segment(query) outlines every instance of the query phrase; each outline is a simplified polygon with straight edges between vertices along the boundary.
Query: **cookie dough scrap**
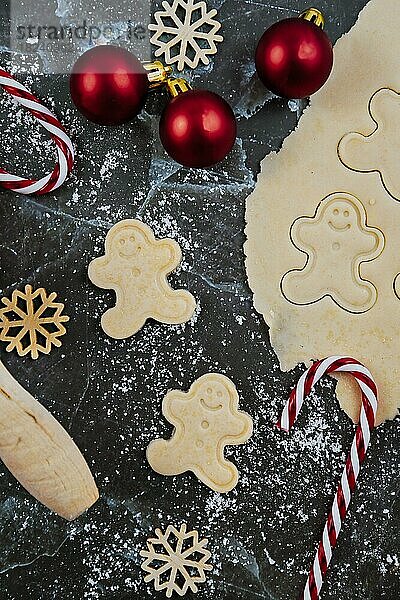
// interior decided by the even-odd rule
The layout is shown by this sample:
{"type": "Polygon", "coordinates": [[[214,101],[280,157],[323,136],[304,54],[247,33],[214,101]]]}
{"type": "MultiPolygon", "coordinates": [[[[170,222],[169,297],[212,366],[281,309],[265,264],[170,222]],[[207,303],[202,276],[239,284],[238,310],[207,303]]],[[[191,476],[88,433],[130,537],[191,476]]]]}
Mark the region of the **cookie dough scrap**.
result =
{"type": "Polygon", "coordinates": [[[226,445],[239,445],[244,443],[252,436],[253,424],[251,417],[246,413],[238,410],[239,397],[233,382],[228,378],[220,374],[210,373],[201,377],[193,383],[188,393],[175,390],[168,393],[163,400],[162,411],[164,416],[176,428],[170,440],[159,439],[151,442],[147,449],[147,459],[151,467],[158,473],[169,476],[181,474],[190,470],[206,485],[216,492],[225,493],[230,491],[238,484],[238,471],[235,465],[224,458],[224,449],[226,445]]]}
{"type": "MultiPolygon", "coordinates": [[[[331,355],[348,355],[358,359],[370,369],[378,384],[379,396],[377,423],[397,416],[400,405],[400,260],[400,185],[398,163],[400,140],[400,71],[398,67],[400,12],[397,0],[371,0],[363,10],[356,25],[336,43],[334,71],[323,89],[313,96],[295,131],[286,139],[280,152],[268,155],[263,161],[256,188],[246,201],[246,268],[256,307],[270,327],[270,338],[283,370],[331,355]]],[[[355,422],[361,413],[359,391],[348,375],[340,375],[337,393],[342,407],[355,422]]]]}
{"type": "Polygon", "coordinates": [[[128,219],[115,224],[107,234],[105,244],[105,255],[95,259],[90,263],[88,273],[90,280],[97,286],[104,289],[113,289],[116,293],[116,306],[105,312],[101,318],[102,327],[106,334],[115,339],[129,338],[142,328],[147,319],[151,318],[166,324],[181,324],[187,322],[193,315],[196,305],[195,299],[188,291],[171,289],[166,277],[179,265],[182,256],[179,245],[172,239],[156,239],[151,229],[140,220],[128,219]]]}

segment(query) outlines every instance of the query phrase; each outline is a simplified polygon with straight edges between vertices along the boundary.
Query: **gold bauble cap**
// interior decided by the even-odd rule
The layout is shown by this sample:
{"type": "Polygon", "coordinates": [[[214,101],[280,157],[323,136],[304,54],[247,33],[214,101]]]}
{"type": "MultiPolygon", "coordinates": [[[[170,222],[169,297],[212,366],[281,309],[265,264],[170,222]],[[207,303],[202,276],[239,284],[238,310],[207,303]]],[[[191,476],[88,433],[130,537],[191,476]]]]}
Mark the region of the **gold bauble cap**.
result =
{"type": "Polygon", "coordinates": [[[325,24],[325,20],[323,15],[322,12],[315,8],[308,8],[298,16],[313,23],[317,26],[323,29],[325,24]]]}

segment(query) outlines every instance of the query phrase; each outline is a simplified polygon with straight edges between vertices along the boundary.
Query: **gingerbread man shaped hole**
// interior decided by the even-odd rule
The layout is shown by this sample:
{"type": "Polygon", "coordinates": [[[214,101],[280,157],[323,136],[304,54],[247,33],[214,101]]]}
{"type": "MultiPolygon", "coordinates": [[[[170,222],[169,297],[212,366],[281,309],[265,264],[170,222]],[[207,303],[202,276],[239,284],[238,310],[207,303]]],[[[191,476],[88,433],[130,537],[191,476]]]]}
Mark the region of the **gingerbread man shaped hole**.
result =
{"type": "Polygon", "coordinates": [[[113,338],[119,339],[128,338],[141,329],[147,319],[152,318],[165,324],[179,324],[189,321],[193,314],[196,306],[195,298],[186,290],[172,290],[166,277],[177,267],[181,259],[181,251],[179,245],[173,240],[168,238],[157,240],[149,227],[140,221],[129,219],[120,222],[113,226],[106,236],[105,255],[93,260],[89,266],[89,278],[99,288],[115,290],[117,299],[116,306],[105,312],[102,317],[102,327],[106,334],[113,338]]]}
{"type": "Polygon", "coordinates": [[[382,253],[385,243],[384,236],[380,230],[367,225],[365,208],[358,199],[348,193],[335,193],[322,200],[313,217],[301,217],[294,222],[291,231],[291,238],[295,246],[308,256],[306,263],[302,269],[292,270],[285,274],[281,282],[282,293],[289,302],[300,305],[305,305],[317,302],[325,297],[329,297],[339,306],[348,312],[359,313],[365,312],[373,307],[377,299],[377,291],[373,283],[362,278],[360,272],[360,264],[376,259],[382,253]]]}
{"type": "Polygon", "coordinates": [[[193,383],[187,394],[176,390],[169,392],[164,399],[162,411],[167,420],[176,427],[170,440],[159,439],[150,443],[147,450],[147,458],[151,467],[160,474],[169,476],[181,474],[191,470],[202,482],[213,490],[222,493],[231,491],[238,483],[238,471],[235,465],[224,458],[224,449],[226,445],[241,445],[251,437],[253,428],[251,417],[246,413],[238,410],[238,393],[232,381],[223,375],[211,373],[203,376],[193,383]]]}

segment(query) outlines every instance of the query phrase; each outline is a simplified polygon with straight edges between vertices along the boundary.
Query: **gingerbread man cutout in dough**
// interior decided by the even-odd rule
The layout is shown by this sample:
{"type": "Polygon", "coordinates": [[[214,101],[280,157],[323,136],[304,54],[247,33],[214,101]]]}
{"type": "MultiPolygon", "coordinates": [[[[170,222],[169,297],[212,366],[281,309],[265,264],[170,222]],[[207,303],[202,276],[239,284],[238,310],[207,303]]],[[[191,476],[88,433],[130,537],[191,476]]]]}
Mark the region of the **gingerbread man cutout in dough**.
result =
{"type": "Polygon", "coordinates": [[[116,306],[105,312],[102,317],[102,327],[108,336],[118,339],[128,338],[137,332],[149,317],[167,324],[179,324],[188,321],[193,315],[196,305],[195,299],[188,291],[171,289],[166,276],[177,267],[181,259],[180,246],[173,240],[168,238],[156,240],[152,231],[147,225],[137,220],[124,220],[113,226],[106,236],[105,247],[105,255],[92,261],[89,266],[89,277],[94,284],[101,288],[115,290],[117,298],[116,306]]]}
{"type": "Polygon", "coordinates": [[[224,446],[229,445],[239,445],[247,441],[252,435],[252,418],[246,413],[238,410],[238,393],[232,381],[223,375],[211,373],[203,376],[193,383],[187,394],[176,390],[169,392],[164,399],[162,411],[167,420],[176,427],[170,440],[159,439],[151,442],[147,449],[147,459],[153,470],[164,475],[177,475],[190,470],[204,483],[213,490],[222,493],[231,491],[238,483],[238,471],[234,464],[224,458],[224,446]]]}
{"type": "Polygon", "coordinates": [[[396,296],[397,296],[398,299],[400,299],[400,272],[396,277],[393,284],[393,288],[396,296]]]}
{"type": "Polygon", "coordinates": [[[374,285],[360,276],[360,264],[372,260],[380,255],[384,247],[384,237],[381,230],[367,226],[365,209],[359,200],[350,194],[342,193],[335,193],[324,199],[318,207],[314,217],[301,217],[294,222],[291,231],[291,238],[296,247],[309,256],[303,269],[290,271],[282,278],[281,289],[286,299],[295,304],[304,305],[314,303],[329,295],[341,308],[351,312],[358,313],[367,312],[377,301],[377,291],[374,285]]]}
{"type": "Polygon", "coordinates": [[[400,201],[400,171],[398,163],[398,158],[400,151],[400,94],[388,88],[377,90],[370,100],[369,109],[371,117],[376,124],[376,129],[368,135],[354,132],[345,135],[340,142],[338,149],[339,158],[345,166],[352,170],[365,173],[372,172],[379,172],[383,185],[390,195],[400,201]]]}

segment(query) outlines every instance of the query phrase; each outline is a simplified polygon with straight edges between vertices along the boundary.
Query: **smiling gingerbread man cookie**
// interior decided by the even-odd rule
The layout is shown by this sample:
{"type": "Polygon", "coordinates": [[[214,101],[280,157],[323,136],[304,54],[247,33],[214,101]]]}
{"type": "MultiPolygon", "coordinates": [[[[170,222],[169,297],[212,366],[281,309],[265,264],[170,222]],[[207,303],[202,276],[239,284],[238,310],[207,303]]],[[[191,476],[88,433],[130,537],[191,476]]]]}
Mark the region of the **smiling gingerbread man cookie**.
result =
{"type": "Polygon", "coordinates": [[[324,199],[318,207],[314,217],[301,217],[294,222],[291,231],[291,238],[297,248],[309,256],[303,269],[292,270],[285,274],[281,283],[282,292],[287,300],[295,304],[303,305],[315,303],[327,295],[342,308],[350,312],[361,313],[370,309],[376,302],[377,292],[373,283],[362,278],[360,272],[361,263],[373,260],[380,255],[384,247],[384,236],[380,230],[367,225],[365,209],[359,200],[350,194],[336,193],[324,199]]]}
{"type": "Polygon", "coordinates": [[[252,435],[253,426],[251,417],[246,413],[238,410],[238,393],[232,381],[223,375],[211,373],[201,377],[193,383],[187,394],[176,390],[169,392],[164,399],[162,410],[165,417],[176,428],[170,440],[159,439],[151,442],[147,449],[147,459],[152,469],[163,475],[178,475],[190,470],[204,483],[213,490],[222,493],[231,491],[238,483],[238,471],[234,464],[224,458],[224,449],[226,445],[240,445],[247,441],[252,435]]]}
{"type": "Polygon", "coordinates": [[[131,219],[122,221],[113,226],[106,236],[105,247],[105,255],[92,261],[89,266],[89,278],[99,288],[115,290],[117,299],[116,306],[103,313],[101,323],[105,333],[111,337],[118,339],[128,338],[141,329],[147,319],[152,318],[165,324],[180,324],[189,320],[193,315],[196,305],[195,299],[188,291],[171,289],[166,276],[177,267],[181,259],[181,251],[179,245],[173,240],[168,238],[157,240],[149,227],[140,221],[131,219]]]}

